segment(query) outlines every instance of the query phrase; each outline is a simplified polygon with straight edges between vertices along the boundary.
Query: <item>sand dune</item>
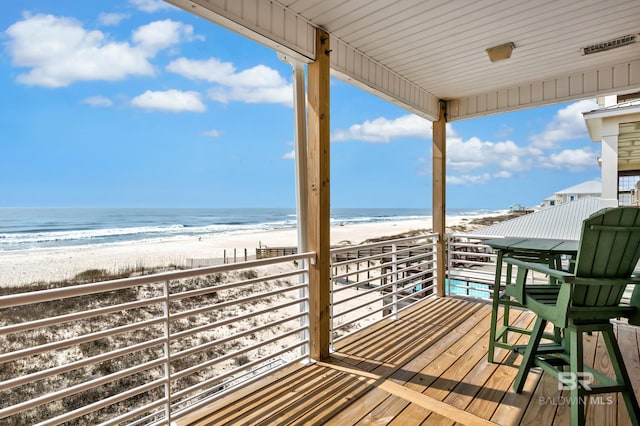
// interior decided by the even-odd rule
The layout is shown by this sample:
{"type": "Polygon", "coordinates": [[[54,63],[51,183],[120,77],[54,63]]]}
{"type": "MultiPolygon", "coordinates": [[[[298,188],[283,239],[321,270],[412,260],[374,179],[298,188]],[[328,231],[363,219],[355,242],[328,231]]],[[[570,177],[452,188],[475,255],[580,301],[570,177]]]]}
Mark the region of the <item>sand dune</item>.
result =
{"type": "MultiPolygon", "coordinates": [[[[91,269],[103,269],[114,272],[130,268],[167,266],[168,265],[187,266],[190,259],[222,259],[225,255],[233,261],[234,248],[238,262],[244,259],[245,249],[249,256],[254,256],[256,247],[297,246],[297,231],[293,229],[278,230],[231,234],[214,234],[197,237],[180,237],[166,239],[51,249],[39,249],[0,253],[0,287],[20,286],[39,281],[52,281],[73,278],[76,274],[91,269]]],[[[359,244],[371,238],[397,236],[405,233],[420,230],[429,233],[432,227],[431,217],[421,220],[410,220],[386,222],[339,225],[331,226],[331,245],[359,244]]],[[[456,231],[473,228],[470,218],[461,216],[447,217],[447,227],[456,231]]]]}

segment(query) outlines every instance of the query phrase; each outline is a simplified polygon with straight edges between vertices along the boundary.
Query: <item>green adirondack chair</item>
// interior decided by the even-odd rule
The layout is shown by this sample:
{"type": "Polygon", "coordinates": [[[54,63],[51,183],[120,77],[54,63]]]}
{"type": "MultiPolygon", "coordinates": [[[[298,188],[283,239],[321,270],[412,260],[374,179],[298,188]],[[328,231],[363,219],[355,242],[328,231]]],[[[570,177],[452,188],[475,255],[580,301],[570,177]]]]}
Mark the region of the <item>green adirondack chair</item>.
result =
{"type": "Polygon", "coordinates": [[[599,211],[584,221],[574,273],[558,271],[541,264],[512,259],[504,260],[517,267],[515,290],[516,298],[527,308],[538,315],[513,387],[516,393],[522,392],[527,375],[532,367],[538,366],[561,382],[560,388],[570,390],[571,416],[571,425],[583,425],[585,421],[585,402],[591,394],[615,392],[621,392],[633,425],[639,425],[640,411],[610,320],[616,318],[628,318],[630,324],[640,325],[640,285],[635,285],[630,304],[620,304],[627,284],[640,284],[640,278],[633,275],[640,256],[640,207],[618,207],[599,211]],[[584,364],[583,355],[583,333],[598,332],[602,333],[616,378],[612,379],[584,364]],[[539,286],[525,285],[529,271],[541,272],[557,280],[558,286],[539,286]],[[547,322],[562,330],[562,343],[540,345],[547,322]]]}

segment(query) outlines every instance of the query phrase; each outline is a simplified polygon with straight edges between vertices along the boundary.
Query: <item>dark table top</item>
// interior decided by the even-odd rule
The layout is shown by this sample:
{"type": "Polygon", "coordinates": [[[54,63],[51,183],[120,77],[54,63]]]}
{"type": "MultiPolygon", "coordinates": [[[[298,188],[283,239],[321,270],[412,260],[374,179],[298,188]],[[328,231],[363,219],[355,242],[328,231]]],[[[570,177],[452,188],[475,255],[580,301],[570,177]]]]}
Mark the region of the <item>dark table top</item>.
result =
{"type": "Polygon", "coordinates": [[[575,255],[578,250],[578,241],[552,239],[534,238],[512,237],[506,238],[497,238],[484,241],[484,243],[495,249],[504,251],[529,252],[555,254],[564,254],[575,255]]]}

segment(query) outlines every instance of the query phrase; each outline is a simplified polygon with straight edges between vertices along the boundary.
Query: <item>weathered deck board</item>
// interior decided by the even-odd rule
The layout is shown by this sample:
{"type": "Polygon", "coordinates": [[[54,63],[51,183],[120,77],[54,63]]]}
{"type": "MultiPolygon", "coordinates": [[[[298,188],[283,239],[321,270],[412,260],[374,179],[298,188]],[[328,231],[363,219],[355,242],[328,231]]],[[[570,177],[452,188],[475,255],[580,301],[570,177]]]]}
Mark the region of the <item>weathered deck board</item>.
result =
{"type": "MultiPolygon", "coordinates": [[[[451,425],[464,422],[460,416],[468,416],[467,423],[484,420],[503,425],[531,424],[540,425],[564,424],[569,421],[569,407],[557,402],[569,393],[558,390],[557,381],[536,369],[528,376],[523,394],[516,394],[511,389],[521,356],[503,349],[496,350],[496,364],[487,363],[487,354],[490,305],[458,299],[430,299],[402,313],[396,320],[387,320],[352,335],[336,344],[336,350],[328,361],[297,367],[289,367],[240,391],[233,393],[177,422],[181,425],[247,424],[410,425],[418,424],[451,425]]],[[[640,395],[640,350],[638,328],[626,325],[617,325],[619,340],[636,392],[640,395]]],[[[613,405],[590,405],[587,414],[587,424],[628,425],[629,421],[623,401],[616,398],[613,405]]],[[[606,369],[610,367],[609,361],[601,356],[603,350],[601,337],[597,333],[585,339],[585,361],[606,369]]],[[[534,317],[530,312],[512,310],[512,320],[525,327],[531,327],[534,317]]],[[[525,343],[528,337],[512,334],[509,340],[515,343],[525,343]]]]}
{"type": "MultiPolygon", "coordinates": [[[[471,368],[470,363],[477,363],[485,354],[481,351],[476,351],[474,347],[481,340],[488,340],[489,318],[485,317],[470,330],[465,333],[458,335],[458,339],[442,354],[424,368],[405,385],[416,390],[438,399],[444,399],[452,388],[458,383],[471,368]],[[471,359],[467,359],[467,354],[471,354],[471,359]]],[[[410,424],[413,420],[421,418],[426,419],[431,413],[422,407],[411,405],[406,407],[396,416],[391,424],[410,424]]],[[[459,334],[454,332],[451,334],[459,334]]]]}
{"type": "MultiPolygon", "coordinates": [[[[446,328],[442,327],[435,328],[433,333],[427,338],[421,340],[417,339],[422,345],[419,354],[413,355],[406,363],[401,364],[401,368],[396,367],[390,378],[400,383],[407,383],[417,376],[425,366],[434,362],[450,347],[458,341],[464,334],[469,332],[479,319],[486,317],[485,313],[480,311],[474,312],[469,312],[458,317],[457,331],[449,333],[446,328]]],[[[367,415],[370,421],[387,418],[392,412],[394,416],[407,405],[407,401],[383,393],[379,398],[383,399],[390,399],[385,404],[369,413],[360,413],[361,416],[367,415]]],[[[378,374],[389,374],[390,371],[384,372],[385,366],[373,371],[378,374]]],[[[358,416],[348,409],[340,416],[358,416]]],[[[438,311],[442,315],[447,315],[447,311],[438,311]]],[[[453,311],[460,314],[457,308],[453,311]]],[[[363,362],[360,368],[366,367],[363,362]]],[[[447,306],[456,306],[454,303],[447,306]]],[[[343,418],[337,418],[341,422],[343,418]]]]}
{"type": "MultiPolygon", "coordinates": [[[[491,396],[487,394],[484,400],[488,403],[470,406],[476,396],[480,394],[483,390],[492,389],[499,384],[503,386],[511,381],[509,380],[500,380],[497,384],[491,383],[492,378],[501,376],[497,373],[500,363],[504,362],[511,354],[511,352],[501,348],[497,348],[494,357],[497,363],[493,364],[479,361],[459,383],[455,387],[452,392],[443,400],[450,404],[466,410],[484,418],[489,418],[501,400],[491,402],[491,396]]],[[[529,315],[520,315],[521,311],[514,311],[511,316],[512,321],[516,326],[526,328],[531,326],[533,318],[529,315]]],[[[428,419],[430,424],[439,425],[450,425],[454,423],[452,420],[439,417],[432,416],[428,419]]],[[[509,342],[513,344],[521,344],[526,342],[526,337],[512,332],[509,336],[509,342]]],[[[499,396],[507,389],[495,390],[494,395],[499,396]]],[[[482,343],[483,351],[487,350],[488,344],[488,337],[487,342],[482,343]]],[[[486,357],[484,353],[481,356],[486,357]]]]}
{"type": "MultiPolygon", "coordinates": [[[[629,375],[630,379],[634,385],[636,398],[640,398],[640,372],[640,357],[639,336],[636,327],[628,326],[618,326],[616,335],[619,345],[625,359],[625,365],[629,375]]],[[[618,393],[617,400],[618,406],[623,408],[618,410],[617,424],[620,426],[631,426],[631,421],[625,409],[624,399],[618,393]]]]}

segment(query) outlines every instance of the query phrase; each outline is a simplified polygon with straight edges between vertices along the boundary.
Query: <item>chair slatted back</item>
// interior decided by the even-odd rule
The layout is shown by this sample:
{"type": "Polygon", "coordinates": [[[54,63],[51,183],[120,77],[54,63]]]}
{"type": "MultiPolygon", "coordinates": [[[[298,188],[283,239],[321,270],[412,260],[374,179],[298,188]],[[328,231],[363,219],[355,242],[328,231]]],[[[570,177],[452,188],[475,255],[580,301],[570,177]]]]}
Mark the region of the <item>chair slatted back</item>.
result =
{"type": "Polygon", "coordinates": [[[602,284],[594,285],[575,285],[572,303],[575,306],[592,306],[596,307],[615,306],[619,304],[626,286],[620,284],[620,279],[628,279],[634,271],[640,257],[640,208],[632,207],[619,207],[602,210],[588,218],[583,223],[580,245],[576,262],[575,271],[576,277],[601,279],[602,284]]]}

